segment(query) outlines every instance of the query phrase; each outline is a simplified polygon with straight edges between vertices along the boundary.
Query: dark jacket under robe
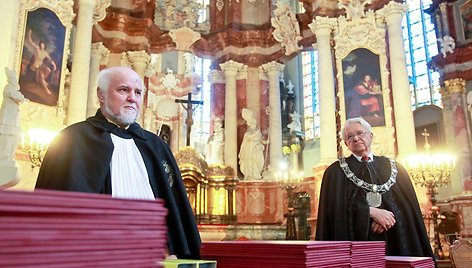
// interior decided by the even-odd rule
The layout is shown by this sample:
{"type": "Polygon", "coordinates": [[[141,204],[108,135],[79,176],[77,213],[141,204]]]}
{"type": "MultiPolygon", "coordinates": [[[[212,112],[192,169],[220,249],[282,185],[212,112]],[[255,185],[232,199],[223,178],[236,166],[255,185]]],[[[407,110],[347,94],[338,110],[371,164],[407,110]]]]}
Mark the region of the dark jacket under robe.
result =
{"type": "MultiPolygon", "coordinates": [[[[393,212],[397,223],[385,233],[375,235],[371,230],[372,219],[370,218],[369,207],[365,198],[366,191],[357,186],[346,177],[338,160],[328,167],[324,173],[320,193],[320,198],[316,230],[316,240],[345,241],[386,241],[387,255],[396,256],[422,256],[433,257],[433,254],[413,185],[405,169],[396,162],[398,172],[397,181],[388,192],[382,194],[382,203],[380,208],[393,212]]],[[[383,184],[390,178],[391,170],[390,162],[387,158],[374,156],[373,165],[378,175],[376,184],[383,184]]],[[[352,155],[345,160],[352,172],[359,178],[372,183],[366,166],[352,155]]]]}
{"type": "Polygon", "coordinates": [[[193,212],[189,203],[179,169],[170,149],[158,136],[141,128],[137,123],[130,125],[128,129],[124,130],[109,122],[98,109],[95,116],[89,118],[85,121],[74,124],[62,130],[49,146],[41,166],[35,188],[94,193],[111,194],[111,185],[110,164],[114,148],[110,132],[122,138],[133,139],[143,158],[148,174],[151,187],[155,197],[165,200],[165,205],[168,210],[167,222],[168,228],[168,241],[169,253],[175,255],[179,258],[199,259],[201,242],[193,212]]]}

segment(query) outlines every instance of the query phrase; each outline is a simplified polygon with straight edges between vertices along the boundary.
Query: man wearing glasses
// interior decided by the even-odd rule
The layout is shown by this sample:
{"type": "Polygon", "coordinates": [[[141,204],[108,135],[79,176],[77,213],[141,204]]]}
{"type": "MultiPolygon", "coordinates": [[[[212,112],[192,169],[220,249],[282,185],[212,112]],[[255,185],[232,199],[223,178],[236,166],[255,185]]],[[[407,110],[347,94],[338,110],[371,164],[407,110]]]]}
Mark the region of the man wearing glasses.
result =
{"type": "Polygon", "coordinates": [[[394,256],[421,256],[434,257],[414,189],[406,170],[392,159],[386,157],[373,155],[371,148],[373,136],[370,124],[362,118],[358,117],[347,120],[341,134],[346,145],[353,154],[347,158],[341,158],[329,166],[324,173],[321,187],[316,232],[316,240],[346,241],[386,241],[386,254],[394,256]]]}

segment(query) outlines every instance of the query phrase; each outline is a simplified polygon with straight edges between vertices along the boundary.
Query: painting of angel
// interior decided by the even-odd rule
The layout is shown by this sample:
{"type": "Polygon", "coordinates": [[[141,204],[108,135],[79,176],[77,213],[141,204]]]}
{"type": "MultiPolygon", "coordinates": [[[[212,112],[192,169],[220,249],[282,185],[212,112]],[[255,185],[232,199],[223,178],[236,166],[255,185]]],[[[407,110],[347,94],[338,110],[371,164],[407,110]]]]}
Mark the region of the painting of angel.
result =
{"type": "Polygon", "coordinates": [[[63,59],[65,33],[66,29],[54,12],[45,8],[41,8],[28,12],[24,36],[22,52],[19,82],[22,94],[31,101],[51,106],[57,105],[60,87],[60,82],[63,59]]]}

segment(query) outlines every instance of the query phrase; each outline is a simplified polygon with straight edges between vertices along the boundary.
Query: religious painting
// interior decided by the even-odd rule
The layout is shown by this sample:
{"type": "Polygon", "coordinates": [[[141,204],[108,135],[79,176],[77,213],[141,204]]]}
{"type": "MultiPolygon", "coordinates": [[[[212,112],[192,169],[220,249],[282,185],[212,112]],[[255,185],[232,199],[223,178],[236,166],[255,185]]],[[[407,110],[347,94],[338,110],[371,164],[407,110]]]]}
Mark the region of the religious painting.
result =
{"type": "Polygon", "coordinates": [[[64,47],[66,32],[66,28],[61,22],[54,12],[46,8],[39,8],[32,11],[28,11],[26,17],[26,22],[24,30],[22,51],[21,58],[19,82],[22,94],[31,101],[50,106],[56,106],[58,101],[60,87],[63,68],[64,47]]]}
{"type": "Polygon", "coordinates": [[[346,119],[357,117],[361,117],[370,123],[373,127],[378,126],[385,126],[385,118],[380,70],[379,55],[376,54],[365,48],[359,48],[350,52],[342,61],[342,67],[343,75],[345,108],[346,114],[346,119]]]}

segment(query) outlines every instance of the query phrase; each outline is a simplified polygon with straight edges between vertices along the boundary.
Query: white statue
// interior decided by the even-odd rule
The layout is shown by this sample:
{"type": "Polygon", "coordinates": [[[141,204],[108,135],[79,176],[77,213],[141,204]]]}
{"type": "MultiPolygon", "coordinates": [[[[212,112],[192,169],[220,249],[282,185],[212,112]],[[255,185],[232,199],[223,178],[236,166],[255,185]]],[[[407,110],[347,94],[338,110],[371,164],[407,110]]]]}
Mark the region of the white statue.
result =
{"type": "Polygon", "coordinates": [[[208,155],[207,162],[210,164],[223,164],[224,162],[224,136],[223,119],[221,118],[216,118],[214,122],[214,130],[208,141],[208,155]]]}
{"type": "Polygon", "coordinates": [[[445,59],[446,55],[448,52],[452,54],[454,52],[455,46],[455,41],[451,36],[447,35],[446,34],[443,38],[439,38],[437,39],[440,44],[440,51],[445,59]]]}
{"type": "Polygon", "coordinates": [[[303,38],[300,34],[300,27],[295,15],[291,10],[290,6],[283,4],[279,2],[276,9],[274,11],[274,16],[271,20],[272,27],[274,27],[273,35],[275,40],[281,43],[282,47],[286,49],[285,55],[290,55],[293,53],[302,49],[303,48],[297,44],[303,38]]]}
{"type": "Polygon", "coordinates": [[[0,160],[13,160],[15,152],[17,148],[21,130],[20,131],[19,105],[27,100],[21,93],[19,90],[20,88],[17,80],[15,71],[7,68],[4,68],[8,79],[8,83],[5,87],[3,93],[3,101],[0,110],[0,160]]]}
{"type": "Polygon", "coordinates": [[[259,128],[257,128],[256,120],[254,119],[252,111],[248,109],[244,108],[242,111],[242,116],[245,120],[247,124],[248,128],[247,129],[240,147],[239,158],[240,169],[243,174],[245,179],[260,179],[263,177],[261,176],[264,166],[264,152],[263,137],[259,128]]]}
{"type": "Polygon", "coordinates": [[[290,130],[290,132],[301,132],[301,128],[300,115],[297,111],[293,111],[295,112],[291,114],[290,115],[292,119],[291,123],[287,125],[287,129],[288,127],[290,130]]]}

